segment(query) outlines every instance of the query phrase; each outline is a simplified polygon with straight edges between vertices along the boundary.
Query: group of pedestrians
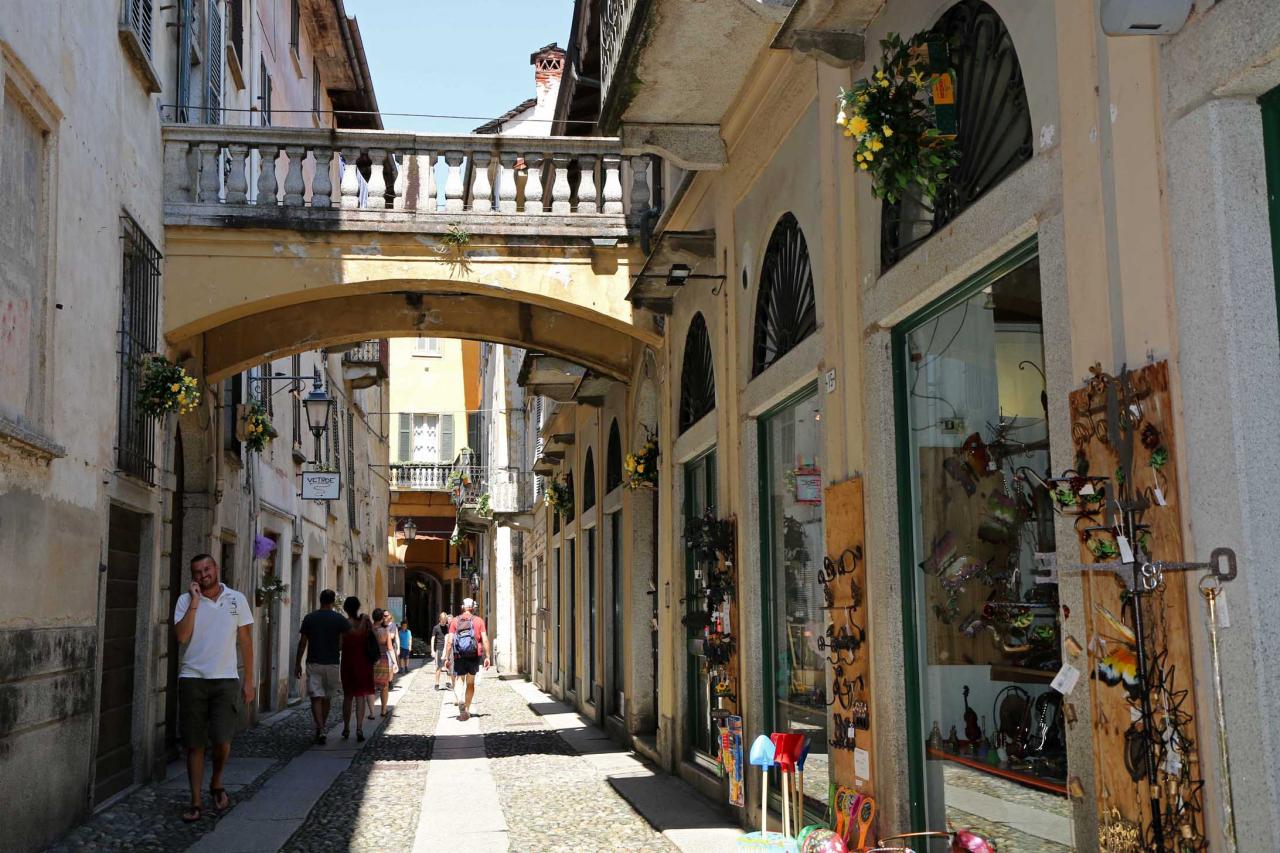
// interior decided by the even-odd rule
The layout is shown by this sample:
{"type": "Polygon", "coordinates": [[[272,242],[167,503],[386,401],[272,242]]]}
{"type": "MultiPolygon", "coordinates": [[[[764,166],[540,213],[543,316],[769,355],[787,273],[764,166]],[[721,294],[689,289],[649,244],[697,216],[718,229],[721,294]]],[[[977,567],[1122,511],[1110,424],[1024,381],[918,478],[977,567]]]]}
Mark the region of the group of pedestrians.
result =
{"type": "MultiPolygon", "coordinates": [[[[206,752],[212,751],[212,769],[209,790],[214,810],[220,813],[230,807],[230,799],[221,782],[239,720],[254,700],[253,613],[245,596],[221,583],[220,568],[212,555],[199,554],[190,561],[190,588],[177,599],[173,619],[175,637],[184,649],[178,684],[180,729],[185,751],[192,800],[182,814],[183,821],[196,822],[203,816],[203,784],[206,752]],[[242,680],[237,662],[237,647],[247,676],[242,680]]],[[[397,672],[409,669],[413,638],[407,621],[396,625],[392,613],[379,607],[366,615],[357,596],[346,597],[340,614],[335,608],[337,593],[327,588],[319,594],[319,608],[302,619],[294,670],[295,679],[303,680],[305,659],[305,688],[311,704],[315,744],[324,744],[334,697],[340,689],[343,695],[343,739],[349,738],[351,720],[354,713],[357,741],[365,741],[364,720],[374,720],[375,696],[381,696],[381,717],[387,717],[390,684],[397,672]]],[[[436,690],[443,672],[448,676],[448,688],[465,687],[465,697],[457,702],[460,720],[469,719],[477,671],[490,668],[489,639],[484,619],[474,614],[476,603],[467,597],[459,616],[451,618],[443,612],[432,632],[432,647],[436,660],[436,690]]]]}

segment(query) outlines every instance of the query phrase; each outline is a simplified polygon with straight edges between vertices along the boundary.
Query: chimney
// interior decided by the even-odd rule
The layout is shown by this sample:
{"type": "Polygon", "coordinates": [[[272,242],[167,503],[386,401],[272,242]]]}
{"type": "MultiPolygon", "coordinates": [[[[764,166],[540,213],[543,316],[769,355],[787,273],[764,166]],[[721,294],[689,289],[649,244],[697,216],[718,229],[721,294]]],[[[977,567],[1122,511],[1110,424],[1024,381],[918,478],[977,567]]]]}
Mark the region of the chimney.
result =
{"type": "Polygon", "coordinates": [[[535,87],[538,112],[553,109],[557,95],[564,67],[565,53],[555,42],[542,48],[531,55],[530,61],[535,69],[535,87]]]}

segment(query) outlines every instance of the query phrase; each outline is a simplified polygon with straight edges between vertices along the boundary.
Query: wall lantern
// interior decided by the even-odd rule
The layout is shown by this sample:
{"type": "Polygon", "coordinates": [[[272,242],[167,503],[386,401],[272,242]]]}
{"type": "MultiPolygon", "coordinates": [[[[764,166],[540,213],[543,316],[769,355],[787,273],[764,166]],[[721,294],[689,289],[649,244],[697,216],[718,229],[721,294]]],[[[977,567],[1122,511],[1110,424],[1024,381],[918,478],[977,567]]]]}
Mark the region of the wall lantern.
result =
{"type": "Polygon", "coordinates": [[[403,537],[406,542],[410,542],[416,540],[417,528],[412,518],[408,518],[404,522],[402,526],[403,537]]]}
{"type": "Polygon", "coordinates": [[[690,277],[692,270],[687,264],[678,263],[672,265],[669,270],[666,281],[667,286],[683,286],[690,277]]]}

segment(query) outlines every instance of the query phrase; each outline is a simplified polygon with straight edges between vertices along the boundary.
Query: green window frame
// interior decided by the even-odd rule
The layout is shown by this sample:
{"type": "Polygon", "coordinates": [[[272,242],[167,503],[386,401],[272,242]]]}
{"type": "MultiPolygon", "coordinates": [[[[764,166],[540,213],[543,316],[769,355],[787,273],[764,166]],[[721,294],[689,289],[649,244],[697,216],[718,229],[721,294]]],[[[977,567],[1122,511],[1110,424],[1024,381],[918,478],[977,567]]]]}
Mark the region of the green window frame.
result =
{"type": "MultiPolygon", "coordinates": [[[[699,707],[698,696],[702,686],[700,656],[692,653],[690,642],[698,638],[700,631],[694,627],[685,627],[686,647],[685,651],[687,696],[685,714],[687,745],[686,756],[693,760],[715,758],[715,744],[711,743],[712,753],[699,747],[699,707]]],[[[701,516],[708,506],[698,506],[695,501],[696,485],[700,477],[707,497],[707,504],[713,509],[718,505],[716,484],[717,468],[716,448],[712,447],[683,464],[684,490],[684,521],[701,516]]],[[[686,543],[685,552],[685,601],[682,612],[687,613],[698,604],[698,600],[692,593],[696,584],[694,577],[697,561],[693,551],[686,543]]]]}
{"type": "Polygon", "coordinates": [[[968,299],[1004,275],[1038,255],[1038,238],[1032,237],[1012,250],[944,296],[904,319],[891,330],[892,369],[893,376],[896,472],[898,500],[898,521],[905,681],[909,804],[913,832],[926,830],[924,730],[921,704],[922,691],[919,646],[920,634],[916,611],[916,597],[919,593],[917,562],[914,546],[912,473],[909,422],[909,389],[907,355],[907,336],[915,329],[968,299]]]}
{"type": "Polygon", "coordinates": [[[1264,159],[1273,266],[1276,288],[1277,310],[1280,315],[1280,86],[1264,94],[1259,100],[1262,116],[1264,159]]]}

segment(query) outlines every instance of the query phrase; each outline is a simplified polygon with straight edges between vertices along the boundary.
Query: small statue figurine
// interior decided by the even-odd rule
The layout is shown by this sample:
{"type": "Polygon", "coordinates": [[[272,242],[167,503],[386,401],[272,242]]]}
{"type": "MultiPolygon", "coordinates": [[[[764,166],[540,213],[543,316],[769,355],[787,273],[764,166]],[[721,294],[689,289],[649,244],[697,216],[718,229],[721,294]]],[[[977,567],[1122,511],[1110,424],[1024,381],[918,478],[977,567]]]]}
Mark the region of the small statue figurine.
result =
{"type": "Polygon", "coordinates": [[[946,743],[946,749],[950,752],[958,752],[959,740],[957,734],[956,726],[952,724],[946,743]]]}
{"type": "Polygon", "coordinates": [[[933,724],[932,730],[927,740],[927,746],[932,749],[939,750],[943,749],[943,738],[939,727],[939,723],[935,720],[933,724]]]}

